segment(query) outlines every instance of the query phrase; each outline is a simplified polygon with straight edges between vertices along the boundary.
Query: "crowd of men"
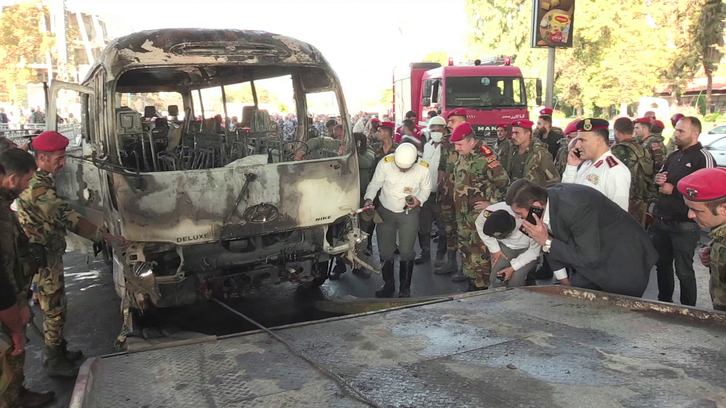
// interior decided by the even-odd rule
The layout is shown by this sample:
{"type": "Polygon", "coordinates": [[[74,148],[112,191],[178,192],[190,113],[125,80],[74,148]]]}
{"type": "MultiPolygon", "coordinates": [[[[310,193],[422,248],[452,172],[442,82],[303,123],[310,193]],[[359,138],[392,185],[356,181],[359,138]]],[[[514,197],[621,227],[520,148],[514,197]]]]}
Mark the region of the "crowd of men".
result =
{"type": "MultiPolygon", "coordinates": [[[[620,118],[613,122],[614,144],[610,139],[610,122],[590,117],[573,121],[563,130],[552,125],[552,110],[542,109],[537,125],[525,119],[497,125],[497,141],[491,147],[478,138],[468,122],[465,109],[456,109],[444,117],[430,115],[426,131],[405,124],[396,131],[393,123],[375,121],[368,145],[374,157],[370,183],[365,183],[363,204],[374,211],[362,220],[369,235],[376,227],[384,285],[375,295],[386,298],[395,295],[394,256],[399,255],[399,297],[410,296],[413,265],[434,262],[434,274],[451,274],[454,281],[468,281],[468,292],[496,286],[518,286],[534,284],[536,278],[555,278],[558,283],[631,296],[643,296],[653,265],[657,268],[658,300],[672,303],[676,276],[680,286],[680,304],[694,306],[697,298],[693,260],[702,227],[713,228],[714,243],[723,238],[722,218],[726,208],[726,189],[701,181],[720,178],[726,171],[714,167],[714,159],[697,141],[702,128],[699,119],[676,114],[670,121],[675,129],[673,151],[669,151],[661,134],[665,126],[651,114],[638,119],[620,118]],[[434,222],[439,232],[435,257],[431,254],[431,232],[434,222]],[[417,257],[414,249],[417,238],[421,249],[417,257]],[[690,183],[702,183],[696,189],[690,183]]],[[[726,310],[726,269],[726,250],[714,244],[700,253],[703,264],[711,267],[710,291],[715,309],[726,310]]]]}
{"type": "MultiPolygon", "coordinates": [[[[715,310],[726,310],[726,170],[715,168],[713,158],[697,141],[702,128],[698,118],[676,115],[670,120],[675,129],[674,150],[669,153],[662,136],[663,123],[652,116],[637,119],[619,118],[613,122],[615,144],[609,143],[609,121],[593,118],[573,120],[563,131],[552,125],[552,110],[542,109],[537,124],[523,119],[497,125],[497,140],[491,147],[479,139],[468,122],[466,108],[450,111],[446,118],[431,113],[426,129],[418,125],[413,111],[399,128],[392,121],[364,116],[351,123],[360,167],[362,205],[370,209],[361,215],[361,227],[372,237],[375,229],[384,284],[375,294],[381,297],[410,296],[414,266],[433,262],[435,274],[452,275],[452,280],[468,282],[468,292],[499,286],[533,285],[536,277],[553,276],[560,284],[633,296],[643,296],[652,266],[656,265],[660,301],[672,302],[676,273],[680,286],[681,304],[695,306],[696,290],[693,258],[702,228],[711,228],[712,244],[698,252],[702,263],[711,269],[710,292],[715,310]],[[437,247],[432,257],[431,233],[434,222],[438,231],[437,247]],[[395,277],[395,257],[398,255],[398,286],[395,277]],[[416,257],[415,246],[417,239],[421,251],[416,257]]],[[[68,139],[52,130],[32,139],[34,154],[0,139],[0,319],[4,336],[0,334],[0,408],[38,406],[54,398],[52,393],[36,393],[24,388],[25,327],[31,319],[26,296],[34,278],[43,315],[43,365],[50,376],[75,377],[83,353],[69,349],[63,333],[66,314],[63,256],[67,230],[100,244],[126,245],[126,240],[92,224],[57,197],[52,176],[63,167],[68,139]]],[[[319,149],[342,151],[345,132],[343,124],[325,117],[310,118],[318,134],[307,140],[309,151],[297,154],[296,160],[319,149]],[[317,129],[324,120],[324,130],[317,129]]],[[[331,279],[337,279],[346,269],[344,259],[338,258],[331,279]]],[[[282,131],[295,118],[288,115],[281,124],[282,131]]],[[[371,276],[359,269],[353,273],[371,276]]]]}

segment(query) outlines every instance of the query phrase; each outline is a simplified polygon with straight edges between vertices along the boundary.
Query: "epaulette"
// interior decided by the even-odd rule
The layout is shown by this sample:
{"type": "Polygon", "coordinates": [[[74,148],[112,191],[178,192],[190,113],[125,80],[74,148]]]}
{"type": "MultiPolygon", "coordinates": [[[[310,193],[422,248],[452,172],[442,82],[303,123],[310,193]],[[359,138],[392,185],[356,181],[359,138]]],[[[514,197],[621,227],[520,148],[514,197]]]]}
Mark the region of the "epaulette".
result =
{"type": "Polygon", "coordinates": [[[429,168],[429,164],[425,161],[421,160],[420,159],[419,164],[427,168],[429,168]]]}
{"type": "Polygon", "coordinates": [[[393,162],[394,158],[394,156],[393,155],[389,155],[384,157],[384,162],[387,163],[393,162]]]}
{"type": "Polygon", "coordinates": [[[619,164],[617,162],[612,156],[608,156],[606,159],[606,161],[609,167],[612,168],[619,164]]]}
{"type": "Polygon", "coordinates": [[[493,213],[491,211],[487,210],[486,209],[483,213],[483,215],[486,219],[487,218],[493,213]]]}
{"type": "Polygon", "coordinates": [[[492,155],[494,153],[492,149],[486,145],[482,145],[480,148],[481,152],[485,155],[484,156],[488,157],[492,155]]]}
{"type": "Polygon", "coordinates": [[[601,160],[599,161],[595,164],[596,169],[597,168],[599,168],[603,163],[603,161],[601,160]]]}

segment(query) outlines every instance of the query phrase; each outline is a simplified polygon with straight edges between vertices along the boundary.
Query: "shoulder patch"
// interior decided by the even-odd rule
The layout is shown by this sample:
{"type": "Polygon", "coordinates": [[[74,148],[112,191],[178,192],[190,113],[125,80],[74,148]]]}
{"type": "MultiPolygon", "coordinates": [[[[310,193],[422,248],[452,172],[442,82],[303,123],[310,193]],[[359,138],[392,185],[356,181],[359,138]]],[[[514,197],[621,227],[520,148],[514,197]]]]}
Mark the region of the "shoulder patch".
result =
{"type": "Polygon", "coordinates": [[[606,157],[606,161],[609,167],[612,168],[618,165],[617,161],[611,156],[606,157]]]}
{"type": "Polygon", "coordinates": [[[491,211],[487,210],[486,209],[483,213],[483,215],[486,219],[487,218],[493,213],[491,211]]]}
{"type": "Polygon", "coordinates": [[[603,163],[603,161],[601,160],[599,161],[595,164],[596,169],[597,168],[599,168],[603,163]]]}
{"type": "Polygon", "coordinates": [[[393,154],[388,156],[384,157],[384,162],[387,163],[393,162],[394,158],[393,154]]]}
{"type": "Polygon", "coordinates": [[[482,145],[480,148],[481,152],[487,157],[492,155],[493,154],[493,150],[486,145],[482,145]]]}
{"type": "Polygon", "coordinates": [[[490,156],[486,158],[488,163],[492,163],[492,162],[496,161],[496,158],[494,156],[490,156]]]}
{"type": "Polygon", "coordinates": [[[655,143],[651,145],[651,148],[654,150],[659,150],[661,148],[659,144],[655,143]]]}
{"type": "Polygon", "coordinates": [[[420,159],[419,164],[426,168],[429,168],[429,164],[425,161],[421,160],[420,159]]]}

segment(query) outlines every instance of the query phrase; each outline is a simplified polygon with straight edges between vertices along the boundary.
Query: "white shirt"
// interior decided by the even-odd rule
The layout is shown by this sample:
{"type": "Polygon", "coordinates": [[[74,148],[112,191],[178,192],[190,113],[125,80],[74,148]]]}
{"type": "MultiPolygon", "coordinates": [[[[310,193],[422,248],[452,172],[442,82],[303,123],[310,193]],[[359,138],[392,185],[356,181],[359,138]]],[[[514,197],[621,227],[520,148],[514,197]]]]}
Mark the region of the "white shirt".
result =
{"type": "Polygon", "coordinates": [[[510,264],[515,271],[520,269],[538,258],[541,252],[541,246],[527,235],[522,232],[522,219],[516,218],[514,213],[508,205],[504,201],[490,206],[480,213],[475,222],[477,233],[492,254],[501,250],[500,243],[513,250],[529,249],[510,261],[510,264]],[[509,236],[500,240],[484,234],[482,230],[487,217],[486,212],[492,213],[499,210],[505,210],[514,217],[516,222],[515,229],[509,236]]]}
{"type": "Polygon", "coordinates": [[[429,197],[432,188],[429,170],[424,164],[416,163],[407,171],[402,171],[395,165],[392,154],[385,157],[378,163],[374,175],[367,188],[364,199],[369,200],[373,200],[380,189],[381,193],[379,198],[383,207],[395,213],[399,213],[403,212],[406,205],[405,198],[410,195],[417,197],[422,207],[429,197]]]}
{"type": "Polygon", "coordinates": [[[353,129],[353,133],[362,133],[365,131],[365,127],[367,122],[365,118],[360,118],[354,125],[353,129]]]}
{"type": "MultiPolygon", "coordinates": [[[[545,211],[542,218],[542,222],[546,225],[550,234],[552,234],[552,230],[550,226],[550,202],[548,198],[545,211]]],[[[569,277],[565,268],[564,268],[552,272],[554,276],[558,281],[569,277]]]]}
{"type": "Polygon", "coordinates": [[[441,143],[435,144],[431,139],[423,146],[423,153],[422,158],[429,166],[429,170],[431,177],[432,188],[435,188],[438,184],[438,169],[440,161],[441,153],[441,143]]]}
{"type": "Polygon", "coordinates": [[[579,170],[574,166],[568,164],[562,178],[562,183],[571,183],[589,186],[599,191],[624,210],[628,212],[631,177],[629,169],[608,150],[608,151],[597,160],[593,161],[589,160],[584,162],[579,170]]]}

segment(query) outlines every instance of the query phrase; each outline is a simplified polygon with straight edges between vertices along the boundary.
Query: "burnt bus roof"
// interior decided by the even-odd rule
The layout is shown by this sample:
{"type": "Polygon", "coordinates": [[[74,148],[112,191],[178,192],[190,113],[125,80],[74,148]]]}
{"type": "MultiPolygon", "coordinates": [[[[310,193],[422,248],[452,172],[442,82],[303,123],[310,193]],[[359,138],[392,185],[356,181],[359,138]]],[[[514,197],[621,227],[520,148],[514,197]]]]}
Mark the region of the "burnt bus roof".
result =
{"type": "Polygon", "coordinates": [[[100,64],[106,68],[108,80],[116,79],[124,72],[136,68],[184,65],[200,66],[215,65],[264,65],[315,66],[325,69],[330,69],[328,63],[314,46],[292,38],[262,31],[252,31],[229,29],[157,29],[137,32],[114,40],[106,47],[94,65],[84,83],[90,79],[92,73],[100,64]]]}

